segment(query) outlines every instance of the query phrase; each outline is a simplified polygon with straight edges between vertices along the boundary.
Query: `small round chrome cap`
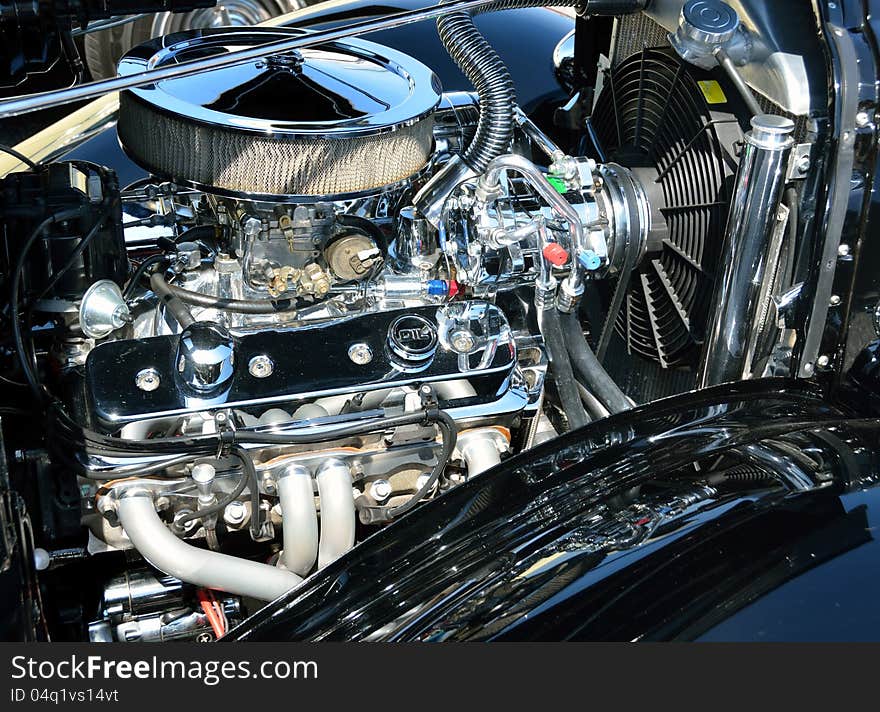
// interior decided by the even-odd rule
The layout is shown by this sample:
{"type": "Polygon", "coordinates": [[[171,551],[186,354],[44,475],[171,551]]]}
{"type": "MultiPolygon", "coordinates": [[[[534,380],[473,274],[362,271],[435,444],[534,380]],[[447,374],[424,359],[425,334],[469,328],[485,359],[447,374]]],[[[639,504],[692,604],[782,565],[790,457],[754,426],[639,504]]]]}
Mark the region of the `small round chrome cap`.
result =
{"type": "Polygon", "coordinates": [[[387,336],[387,344],[392,356],[408,365],[420,366],[429,362],[434,355],[438,345],[438,339],[437,328],[434,323],[423,317],[415,314],[408,314],[400,317],[393,322],[389,328],[387,336]]]}
{"type": "Polygon", "coordinates": [[[739,28],[740,22],[737,12],[728,4],[719,0],[691,0],[684,5],[681,15],[681,27],[686,36],[693,42],[710,45],[722,45],[731,40],[739,28]]]}
{"type": "Polygon", "coordinates": [[[178,378],[184,387],[201,395],[216,393],[229,385],[234,373],[234,342],[228,331],[218,324],[211,322],[195,322],[183,330],[179,337],[176,362],[178,378]]]}
{"type": "Polygon", "coordinates": [[[746,136],[747,142],[756,147],[769,150],[789,148],[794,142],[795,123],[788,117],[770,114],[764,114],[753,117],[751,121],[752,130],[746,136]]]}

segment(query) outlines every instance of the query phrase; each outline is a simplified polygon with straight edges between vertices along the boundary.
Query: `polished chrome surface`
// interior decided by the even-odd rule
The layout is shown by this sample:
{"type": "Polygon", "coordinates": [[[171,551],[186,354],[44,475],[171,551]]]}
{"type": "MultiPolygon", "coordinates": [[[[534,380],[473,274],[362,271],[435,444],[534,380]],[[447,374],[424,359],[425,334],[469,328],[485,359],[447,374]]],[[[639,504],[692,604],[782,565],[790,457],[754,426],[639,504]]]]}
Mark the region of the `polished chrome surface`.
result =
{"type": "Polygon", "coordinates": [[[97,339],[103,338],[132,321],[132,317],[118,285],[112,281],[104,279],[92,284],[82,297],[79,312],[80,325],[85,335],[97,339]]]}
{"type": "Polygon", "coordinates": [[[768,273],[769,251],[775,230],[788,163],[794,143],[792,136],[794,125],[789,119],[763,115],[752,119],[753,130],[746,135],[746,146],[737,175],[720,264],[725,266],[713,300],[700,380],[704,387],[742,379],[749,376],[751,367],[749,355],[754,349],[760,294],[763,282],[773,276],[768,273]]]}
{"type": "Polygon", "coordinates": [[[405,273],[414,270],[427,270],[432,268],[436,263],[439,257],[439,247],[438,234],[434,227],[424,218],[419,215],[415,208],[409,206],[402,209],[396,219],[396,237],[390,248],[390,255],[393,266],[398,272],[405,273]]]}
{"type": "MultiPolygon", "coordinates": [[[[764,0],[728,0],[728,4],[740,18],[743,27],[734,41],[731,52],[744,79],[753,89],[792,114],[803,116],[827,110],[827,79],[824,55],[815,26],[815,18],[811,4],[787,5],[784,21],[780,21],[778,5],[764,0]]],[[[645,13],[669,32],[675,33],[681,21],[682,0],[652,0],[645,13]]]]}
{"type": "MultiPolygon", "coordinates": [[[[122,94],[118,130],[121,145],[136,162],[154,174],[180,184],[195,185],[208,192],[255,200],[275,196],[289,202],[314,202],[352,198],[406,181],[427,167],[433,146],[431,114],[441,100],[439,81],[429,68],[400,52],[360,40],[330,42],[211,71],[196,76],[166,80],[122,94]]],[[[289,36],[302,37],[302,30],[240,28],[184,32],[150,41],[128,52],[120,63],[120,74],[138,73],[146,68],[176,65],[193,57],[225,55],[241,47],[257,47],[289,36]]]]}
{"type": "Polygon", "coordinates": [[[0,102],[0,118],[19,115],[42,109],[101,96],[113,92],[145,86],[158,81],[199,74],[204,71],[242,64],[268,56],[319,45],[326,42],[429,20],[455,11],[472,10],[493,5],[498,0],[453,0],[440,6],[431,6],[372,19],[271,43],[267,45],[233,52],[205,59],[195,59],[182,64],[153,69],[128,76],[88,83],[65,89],[41,93],[0,102]]]}
{"type": "MultiPolygon", "coordinates": [[[[130,91],[135,96],[157,108],[195,122],[269,135],[275,139],[306,134],[330,135],[335,138],[389,131],[414,123],[431,112],[440,101],[439,82],[430,69],[400,52],[364,40],[329,41],[317,46],[267,56],[195,75],[160,81],[130,91]]],[[[224,28],[184,32],[151,40],[129,51],[118,64],[121,78],[214,56],[228,56],[233,52],[305,36],[303,31],[295,29],[224,28]]]]}
{"type": "Polygon", "coordinates": [[[178,341],[176,361],[176,368],[178,379],[183,388],[200,395],[217,395],[230,381],[234,373],[234,342],[228,331],[218,324],[207,322],[195,322],[183,330],[178,341]]]}

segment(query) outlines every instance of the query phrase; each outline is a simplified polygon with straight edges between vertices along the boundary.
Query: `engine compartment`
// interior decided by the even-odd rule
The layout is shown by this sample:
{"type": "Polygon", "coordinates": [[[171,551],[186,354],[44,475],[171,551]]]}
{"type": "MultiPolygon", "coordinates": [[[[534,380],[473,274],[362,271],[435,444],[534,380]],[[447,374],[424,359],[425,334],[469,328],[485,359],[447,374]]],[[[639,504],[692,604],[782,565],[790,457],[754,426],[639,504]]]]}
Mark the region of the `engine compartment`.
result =
{"type": "MultiPolygon", "coordinates": [[[[113,169],[75,158],[8,175],[1,185],[7,267],[15,277],[12,312],[26,306],[34,348],[19,345],[25,380],[47,405],[47,451],[23,456],[29,467],[51,469],[70,492],[70,514],[87,533],[84,553],[102,573],[102,595],[87,628],[91,641],[213,639],[399,518],[418,515],[418,506],[561,434],[665,396],[734,380],[789,374],[796,334],[787,321],[785,296],[802,281],[798,209],[807,192],[819,117],[801,110],[755,74],[753,47],[775,58],[780,40],[752,22],[750,3],[672,3],[594,3],[576,9],[584,15],[615,18],[591,93],[577,93],[548,120],[517,105],[511,80],[466,11],[451,12],[438,20],[439,37],[477,91],[446,91],[430,67],[407,54],[371,41],[347,37],[264,55],[260,46],[308,40],[311,31],[283,28],[194,30],[154,39],[129,51],[119,64],[120,78],[250,51],[250,59],[129,88],[121,94],[117,133],[122,149],[149,177],[121,187],[113,169]],[[672,4],[679,24],[666,26],[672,4]]],[[[571,79],[570,36],[558,45],[557,78],[571,79]]]]}

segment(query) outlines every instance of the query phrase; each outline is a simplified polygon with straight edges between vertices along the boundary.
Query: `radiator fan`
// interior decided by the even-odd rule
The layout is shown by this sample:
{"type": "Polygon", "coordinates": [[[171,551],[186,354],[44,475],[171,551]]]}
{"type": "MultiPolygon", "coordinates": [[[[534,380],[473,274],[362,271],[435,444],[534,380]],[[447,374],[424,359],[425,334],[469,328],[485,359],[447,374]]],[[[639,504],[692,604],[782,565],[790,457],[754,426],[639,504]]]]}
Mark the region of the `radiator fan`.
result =
{"type": "Polygon", "coordinates": [[[701,85],[692,68],[682,63],[672,52],[660,49],[645,49],[609,70],[591,119],[600,158],[634,168],[648,169],[640,172],[656,182],[650,192],[661,200],[668,231],[659,250],[647,255],[629,277],[626,295],[615,319],[615,331],[623,339],[630,354],[635,353],[666,368],[694,364],[704,334],[715,268],[728,208],[725,180],[730,174],[724,163],[725,153],[717,131],[720,123],[739,124],[733,116],[712,111],[705,95],[719,87],[713,80],[701,85]]]}

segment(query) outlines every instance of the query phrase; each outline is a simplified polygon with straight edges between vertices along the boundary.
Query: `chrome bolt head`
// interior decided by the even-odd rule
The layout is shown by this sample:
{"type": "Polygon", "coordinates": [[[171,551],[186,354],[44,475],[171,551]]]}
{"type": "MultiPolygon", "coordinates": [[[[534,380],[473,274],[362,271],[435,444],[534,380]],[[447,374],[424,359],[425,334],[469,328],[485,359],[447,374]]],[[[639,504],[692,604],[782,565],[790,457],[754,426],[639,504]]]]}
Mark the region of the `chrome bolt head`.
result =
{"type": "Polygon", "coordinates": [[[348,350],[348,356],[352,362],[358,365],[365,365],[371,362],[373,358],[373,352],[369,345],[361,342],[351,345],[348,350]]]}
{"type": "Polygon", "coordinates": [[[469,330],[464,329],[460,329],[453,332],[450,336],[450,345],[455,352],[462,354],[467,354],[472,352],[476,345],[476,340],[474,336],[469,330]]]}
{"type": "Polygon", "coordinates": [[[161,378],[157,370],[153,368],[145,368],[138,372],[135,377],[135,384],[138,389],[147,392],[151,392],[157,390],[161,384],[161,378]]]}
{"type": "Polygon", "coordinates": [[[265,378],[271,376],[274,370],[274,364],[271,358],[265,355],[257,355],[250,359],[248,366],[249,373],[256,378],[265,378]]]}

